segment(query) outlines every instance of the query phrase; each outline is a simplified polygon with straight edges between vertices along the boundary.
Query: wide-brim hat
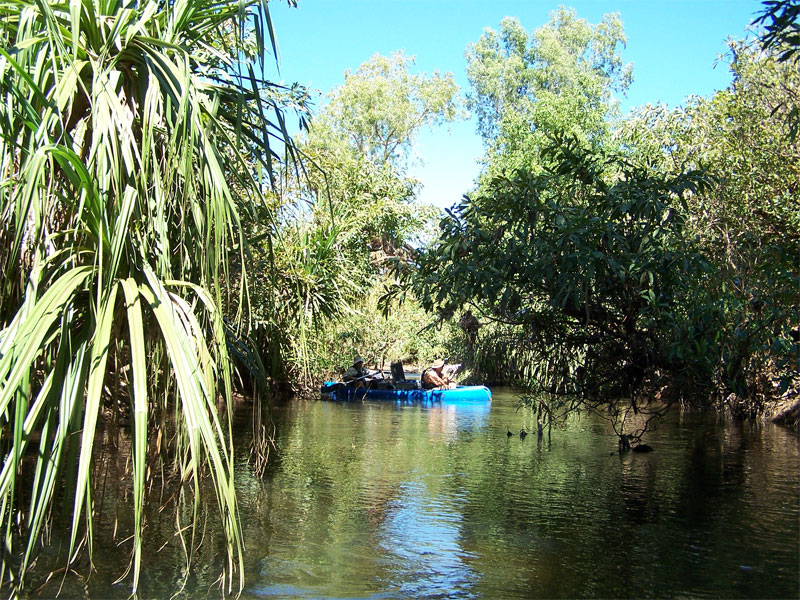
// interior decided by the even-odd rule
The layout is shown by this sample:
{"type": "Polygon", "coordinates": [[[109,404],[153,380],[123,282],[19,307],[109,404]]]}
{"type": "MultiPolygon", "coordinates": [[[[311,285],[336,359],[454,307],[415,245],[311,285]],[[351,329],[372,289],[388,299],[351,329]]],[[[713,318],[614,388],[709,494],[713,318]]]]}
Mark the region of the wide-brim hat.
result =
{"type": "Polygon", "coordinates": [[[431,368],[436,369],[443,368],[445,364],[445,361],[441,359],[436,359],[433,363],[431,368]]]}
{"type": "Polygon", "coordinates": [[[353,366],[354,366],[359,363],[363,363],[365,362],[363,358],[358,355],[356,355],[353,361],[353,366]]]}

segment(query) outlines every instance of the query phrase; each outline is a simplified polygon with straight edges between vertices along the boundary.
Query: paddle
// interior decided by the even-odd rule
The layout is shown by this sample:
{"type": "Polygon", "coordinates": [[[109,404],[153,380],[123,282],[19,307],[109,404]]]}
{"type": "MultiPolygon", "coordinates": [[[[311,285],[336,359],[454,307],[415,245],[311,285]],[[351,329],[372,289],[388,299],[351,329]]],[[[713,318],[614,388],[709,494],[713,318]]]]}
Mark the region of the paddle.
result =
{"type": "MultiPolygon", "coordinates": [[[[365,387],[364,385],[363,388],[363,393],[360,399],[361,403],[364,400],[372,384],[375,380],[374,378],[371,378],[365,387]]],[[[364,376],[367,377],[369,376],[364,376]]]]}
{"type": "MultiPolygon", "coordinates": [[[[364,402],[363,401],[374,383],[379,380],[385,380],[384,372],[382,370],[378,370],[373,373],[368,373],[365,375],[350,381],[360,381],[365,379],[369,379],[367,385],[363,386],[363,393],[361,394],[360,401],[364,402]]],[[[358,397],[358,394],[355,395],[358,397]]]]}
{"type": "Polygon", "coordinates": [[[361,399],[365,397],[373,382],[379,379],[375,376],[379,374],[381,375],[380,379],[384,379],[382,371],[376,371],[374,374],[367,373],[359,377],[349,379],[346,381],[342,380],[324,385],[320,389],[321,393],[328,393],[340,387],[352,387],[355,383],[369,379],[368,384],[364,388],[364,394],[361,399]]]}

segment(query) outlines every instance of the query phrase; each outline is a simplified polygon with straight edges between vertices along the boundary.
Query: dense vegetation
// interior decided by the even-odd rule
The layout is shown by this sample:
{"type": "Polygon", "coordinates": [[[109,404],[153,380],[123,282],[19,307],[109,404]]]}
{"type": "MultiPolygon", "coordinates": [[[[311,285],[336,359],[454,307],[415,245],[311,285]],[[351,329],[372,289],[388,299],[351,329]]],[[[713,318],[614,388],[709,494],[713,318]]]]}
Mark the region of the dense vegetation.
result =
{"type": "Polygon", "coordinates": [[[647,105],[621,121],[609,118],[615,111],[609,90],[625,87],[626,71],[615,57],[615,45],[624,39],[611,17],[593,27],[563,8],[529,39],[514,20],[503,21],[501,35],[489,31],[472,50],[469,72],[476,90],[473,100],[487,144],[487,167],[479,186],[441,220],[439,238],[413,261],[397,265],[401,283],[391,293],[413,292],[425,307],[447,318],[468,306],[486,323],[477,342],[483,374],[519,384],[544,423],[577,408],[603,408],[621,435],[640,437],[645,430],[625,428],[628,413],[662,414],[674,402],[725,408],[738,418],[774,413],[797,420],[798,336],[800,289],[800,203],[797,198],[798,150],[795,133],[798,80],[797,63],[784,45],[763,47],[755,40],[730,42],[733,84],[710,99],[693,98],[676,110],[647,105]]]}
{"type": "Polygon", "coordinates": [[[226,590],[243,581],[229,419],[236,382],[252,395],[257,454],[268,451],[265,384],[309,389],[362,352],[373,366],[397,359],[423,364],[443,354],[466,361],[474,377],[519,385],[544,424],[574,409],[603,409],[622,435],[641,436],[625,422],[629,411],[658,415],[677,402],[728,409],[737,418],[778,413],[796,421],[800,324],[800,204],[798,200],[797,1],[766,2],[763,38],[730,43],[733,85],[709,98],[693,98],[677,109],[644,106],[623,119],[614,100],[631,82],[631,70],[618,56],[625,37],[621,20],[611,14],[594,26],[563,8],[531,35],[513,18],[468,47],[468,107],[477,117],[486,148],[485,168],[475,189],[436,222],[437,210],[414,201],[419,183],[407,174],[411,148],[418,131],[462,117],[462,104],[452,75],[413,73],[413,60],[400,53],[374,57],[346,76],[311,121],[306,91],[264,80],[272,33],[266,2],[121,3],[85,0],[70,4],[0,1],[0,170],[0,291],[0,444],[5,458],[0,476],[0,506],[4,527],[1,580],[18,591],[43,542],[60,523],[68,532],[63,560],[72,563],[92,551],[96,448],[101,432],[130,434],[130,490],[134,499],[131,584],[135,593],[140,570],[145,508],[155,488],[172,487],[179,537],[192,555],[194,526],[203,500],[201,475],[210,479],[224,536],[226,590]],[[303,131],[294,142],[288,139],[285,112],[296,111],[303,131]]]}
{"type": "MultiPolygon", "coordinates": [[[[371,366],[399,358],[429,360],[442,345],[433,339],[419,339],[413,334],[427,325],[425,316],[408,304],[400,318],[384,319],[375,308],[389,258],[410,255],[436,209],[414,202],[418,182],[407,175],[413,139],[421,129],[458,118],[460,110],[452,75],[409,73],[414,61],[398,52],[390,57],[375,56],[354,71],[346,73],[344,84],[332,91],[308,130],[294,140],[305,161],[303,171],[287,164],[273,198],[280,216],[272,233],[251,248],[253,266],[264,265],[269,275],[254,281],[253,293],[258,343],[274,382],[289,381],[296,387],[307,387],[318,382],[320,376],[348,365],[356,351],[363,354],[371,366]]],[[[254,224],[254,234],[263,232],[265,225],[254,224]]]]}
{"type": "MultiPolygon", "coordinates": [[[[225,415],[231,404],[231,368],[223,309],[230,297],[243,296],[244,286],[230,287],[228,265],[231,254],[244,255],[243,219],[253,219],[272,170],[271,138],[283,136],[277,99],[292,92],[254,77],[254,65],[262,65],[271,33],[266,6],[258,2],[143,2],[135,4],[87,1],[72,3],[0,2],[0,132],[0,211],[4,223],[0,235],[0,384],[3,466],[0,476],[0,506],[4,527],[1,575],[5,583],[19,586],[41,543],[59,523],[69,532],[64,551],[71,562],[92,551],[95,442],[106,423],[130,421],[131,487],[136,509],[132,540],[132,590],[140,573],[144,506],[156,472],[163,482],[181,482],[174,504],[192,507],[175,515],[180,531],[198,517],[201,473],[208,473],[213,481],[227,557],[225,588],[231,590],[242,549],[233,479],[232,444],[225,415]]],[[[227,314],[234,326],[247,313],[227,314]]]]}

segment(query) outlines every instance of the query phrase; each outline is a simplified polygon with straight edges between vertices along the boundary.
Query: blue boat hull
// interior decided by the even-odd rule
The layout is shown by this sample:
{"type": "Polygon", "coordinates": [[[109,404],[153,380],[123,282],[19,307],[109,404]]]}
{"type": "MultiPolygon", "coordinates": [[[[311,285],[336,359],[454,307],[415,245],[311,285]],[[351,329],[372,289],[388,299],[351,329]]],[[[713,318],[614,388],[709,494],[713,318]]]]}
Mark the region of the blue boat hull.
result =
{"type": "Polygon", "coordinates": [[[421,403],[428,402],[469,403],[483,403],[491,401],[491,392],[486,386],[462,386],[454,389],[440,390],[428,390],[416,389],[412,390],[356,389],[345,385],[328,382],[323,388],[322,398],[335,401],[367,400],[389,400],[397,402],[421,403]]]}

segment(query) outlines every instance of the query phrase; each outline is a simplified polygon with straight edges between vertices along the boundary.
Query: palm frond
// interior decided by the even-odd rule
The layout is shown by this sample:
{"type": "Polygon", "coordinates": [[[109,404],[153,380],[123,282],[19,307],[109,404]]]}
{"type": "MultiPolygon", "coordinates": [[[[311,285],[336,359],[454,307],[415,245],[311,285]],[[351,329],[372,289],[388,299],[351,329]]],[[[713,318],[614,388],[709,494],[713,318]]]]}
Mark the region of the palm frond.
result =
{"type": "MultiPolygon", "coordinates": [[[[267,3],[260,0],[182,0],[168,5],[152,0],[132,4],[96,0],[54,1],[0,0],[0,276],[0,426],[13,432],[0,473],[0,509],[6,529],[1,576],[20,588],[61,484],[72,499],[69,552],[72,561],[85,545],[91,558],[94,441],[107,402],[111,365],[128,364],[132,385],[126,388],[133,416],[132,441],[134,531],[132,537],[132,589],[135,593],[142,568],[142,522],[146,494],[148,430],[159,414],[174,407],[185,444],[174,448],[183,477],[199,492],[198,479],[205,465],[213,481],[228,554],[226,580],[231,590],[237,568],[242,587],[242,542],[236,504],[230,426],[216,410],[218,396],[231,405],[231,368],[221,310],[229,247],[243,257],[246,245],[239,211],[253,215],[264,184],[249,165],[257,159],[269,175],[278,157],[270,140],[288,133],[277,97],[282,89],[241,66],[242,57],[263,62],[267,46],[276,51],[267,3]],[[33,432],[40,434],[29,495],[17,494],[33,432]],[[19,565],[10,561],[18,542],[11,526],[24,511],[25,551],[19,565]],[[165,357],[165,362],[147,361],[150,356],[165,357]]],[[[238,292],[240,310],[248,292],[242,287],[238,292]]]]}

